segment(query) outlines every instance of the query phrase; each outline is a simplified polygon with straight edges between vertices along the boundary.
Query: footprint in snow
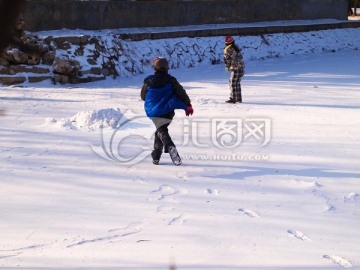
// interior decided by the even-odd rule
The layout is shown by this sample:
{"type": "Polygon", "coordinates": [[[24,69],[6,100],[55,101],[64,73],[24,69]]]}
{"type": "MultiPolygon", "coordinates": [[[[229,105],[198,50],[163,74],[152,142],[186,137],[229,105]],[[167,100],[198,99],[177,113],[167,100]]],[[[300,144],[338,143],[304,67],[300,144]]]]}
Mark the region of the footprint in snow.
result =
{"type": "Polygon", "coordinates": [[[158,213],[165,214],[169,214],[167,213],[174,211],[175,209],[174,207],[165,205],[160,205],[159,207],[158,205],[157,212],[158,213]]]}
{"type": "Polygon", "coordinates": [[[140,177],[136,177],[133,181],[136,183],[143,184],[147,184],[147,183],[144,179],[140,177]]]}
{"type": "Polygon", "coordinates": [[[124,232],[126,234],[130,234],[136,232],[141,231],[144,226],[146,223],[142,221],[137,221],[139,222],[133,222],[128,225],[125,227],[117,228],[108,230],[109,233],[119,231],[124,232]]]}
{"type": "Polygon", "coordinates": [[[216,101],[211,99],[203,98],[201,98],[197,100],[197,103],[200,105],[206,105],[213,104],[217,104],[220,103],[216,101]]]}
{"type": "Polygon", "coordinates": [[[359,197],[359,194],[358,194],[354,192],[352,192],[348,193],[345,197],[344,195],[344,201],[347,202],[352,202],[356,201],[359,197]]]}
{"type": "Polygon", "coordinates": [[[213,189],[209,188],[205,190],[206,193],[212,195],[219,195],[220,191],[217,189],[213,189]]]}
{"type": "Polygon", "coordinates": [[[171,186],[167,185],[161,185],[158,189],[151,191],[150,194],[153,194],[157,195],[157,200],[162,200],[168,197],[178,194],[180,192],[177,189],[171,186]]]}
{"type": "Polygon", "coordinates": [[[189,218],[187,217],[182,216],[184,215],[180,215],[174,218],[169,221],[168,225],[181,224],[183,224],[187,222],[189,218]]]}
{"type": "Polygon", "coordinates": [[[290,236],[293,237],[294,237],[303,241],[312,241],[312,239],[303,233],[299,231],[287,230],[289,231],[287,231],[290,236]]]}
{"type": "Polygon", "coordinates": [[[187,171],[180,171],[176,173],[173,175],[177,178],[186,180],[188,179],[188,175],[187,171]]]}
{"type": "Polygon", "coordinates": [[[16,253],[14,254],[4,255],[0,255],[0,259],[4,259],[18,256],[22,253],[16,253]]]}
{"type": "Polygon", "coordinates": [[[341,266],[345,268],[351,268],[352,266],[351,261],[343,257],[335,255],[324,255],[323,258],[333,263],[341,266]]]}
{"type": "Polygon", "coordinates": [[[143,222],[134,222],[125,227],[108,230],[108,233],[112,234],[111,235],[107,235],[96,237],[89,239],[83,239],[74,243],[70,244],[65,247],[70,248],[72,248],[77,246],[81,246],[87,244],[97,243],[102,242],[115,242],[124,237],[131,235],[136,234],[141,232],[144,224],[146,224],[143,222]]]}
{"type": "Polygon", "coordinates": [[[329,203],[326,203],[325,207],[325,211],[327,212],[336,211],[336,207],[333,205],[329,203]]]}
{"type": "Polygon", "coordinates": [[[15,257],[20,255],[29,250],[32,250],[42,248],[48,245],[46,244],[41,244],[37,245],[32,245],[18,248],[5,250],[0,250],[0,259],[4,259],[12,257],[15,257]]]}
{"type": "Polygon", "coordinates": [[[239,211],[239,212],[248,216],[252,218],[259,218],[260,216],[254,211],[247,209],[241,208],[237,210],[239,211]]]}

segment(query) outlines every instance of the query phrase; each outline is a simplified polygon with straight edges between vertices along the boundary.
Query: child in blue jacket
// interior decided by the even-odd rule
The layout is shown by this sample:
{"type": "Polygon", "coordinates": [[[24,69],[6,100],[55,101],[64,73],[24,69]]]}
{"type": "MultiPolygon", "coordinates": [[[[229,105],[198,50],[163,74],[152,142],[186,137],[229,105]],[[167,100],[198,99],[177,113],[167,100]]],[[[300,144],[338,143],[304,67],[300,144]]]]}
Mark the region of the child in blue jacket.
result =
{"type": "Polygon", "coordinates": [[[154,149],[152,152],[153,164],[158,165],[164,148],[165,153],[169,153],[172,160],[175,165],[180,165],[182,162],[175,145],[168,132],[168,128],[175,114],[174,109],[181,109],[185,110],[187,116],[194,114],[190,99],[183,87],[178,82],[175,77],[168,74],[169,65],[167,59],[160,57],[158,57],[153,60],[153,64],[155,73],[145,78],[141,91],[141,99],[145,101],[144,108],[147,115],[153,122],[156,128],[154,143],[154,149]]]}

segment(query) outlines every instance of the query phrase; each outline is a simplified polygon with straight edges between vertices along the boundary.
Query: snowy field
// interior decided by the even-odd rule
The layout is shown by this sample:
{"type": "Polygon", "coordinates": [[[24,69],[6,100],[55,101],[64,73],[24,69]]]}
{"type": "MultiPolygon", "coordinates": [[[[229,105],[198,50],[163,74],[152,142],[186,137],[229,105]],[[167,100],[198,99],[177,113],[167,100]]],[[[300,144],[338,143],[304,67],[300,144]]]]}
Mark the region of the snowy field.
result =
{"type": "Polygon", "coordinates": [[[178,69],[171,72],[187,90],[196,113],[189,119],[179,110],[169,130],[183,159],[183,166],[174,166],[166,153],[158,166],[152,165],[148,153],[154,126],[145,116],[139,94],[144,75],[116,81],[110,80],[75,87],[54,86],[47,82],[26,87],[0,87],[0,108],[6,109],[5,116],[1,116],[0,139],[0,269],[169,269],[169,264],[175,264],[177,269],[220,269],[360,269],[360,99],[359,50],[332,53],[319,53],[264,60],[247,61],[246,75],[242,83],[244,104],[224,104],[228,96],[228,76],[223,65],[203,66],[187,69],[178,69]]]}

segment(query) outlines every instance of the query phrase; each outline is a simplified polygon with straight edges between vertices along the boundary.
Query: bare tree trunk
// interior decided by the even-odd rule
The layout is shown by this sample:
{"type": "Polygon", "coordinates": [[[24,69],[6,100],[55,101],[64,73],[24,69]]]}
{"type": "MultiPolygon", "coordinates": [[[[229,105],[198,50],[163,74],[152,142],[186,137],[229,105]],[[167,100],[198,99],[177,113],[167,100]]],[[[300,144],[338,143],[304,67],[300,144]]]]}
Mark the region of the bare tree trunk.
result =
{"type": "Polygon", "coordinates": [[[353,14],[352,7],[352,3],[353,1],[352,0],[348,0],[348,16],[352,16],[353,14]]]}
{"type": "Polygon", "coordinates": [[[0,0],[0,52],[7,46],[10,40],[14,30],[16,21],[25,3],[25,0],[0,0]]]}
{"type": "Polygon", "coordinates": [[[354,16],[357,16],[357,4],[358,0],[355,0],[354,5],[354,16]]]}

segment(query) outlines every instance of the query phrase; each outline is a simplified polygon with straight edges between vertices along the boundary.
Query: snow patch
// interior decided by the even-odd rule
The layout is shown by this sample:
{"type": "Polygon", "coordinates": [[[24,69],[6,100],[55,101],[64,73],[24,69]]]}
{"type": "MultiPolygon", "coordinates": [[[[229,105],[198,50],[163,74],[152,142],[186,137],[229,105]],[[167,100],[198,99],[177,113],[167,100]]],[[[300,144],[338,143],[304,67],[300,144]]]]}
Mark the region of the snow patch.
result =
{"type": "Polygon", "coordinates": [[[295,181],[294,179],[296,185],[302,188],[321,188],[322,186],[322,185],[315,181],[307,181],[295,179],[295,181]]]}
{"type": "Polygon", "coordinates": [[[101,109],[97,110],[87,111],[80,112],[73,116],[69,118],[64,118],[57,120],[51,117],[47,117],[45,120],[45,125],[54,125],[57,127],[62,127],[68,129],[82,129],[87,128],[91,130],[94,129],[99,129],[109,127],[114,129],[117,128],[118,124],[120,120],[123,116],[119,108],[115,109],[111,108],[101,109]]]}

